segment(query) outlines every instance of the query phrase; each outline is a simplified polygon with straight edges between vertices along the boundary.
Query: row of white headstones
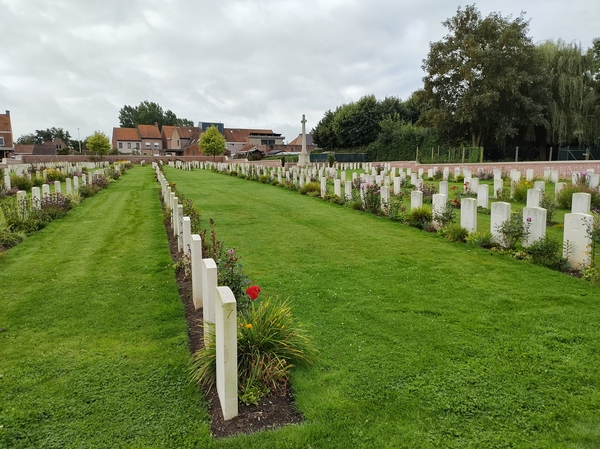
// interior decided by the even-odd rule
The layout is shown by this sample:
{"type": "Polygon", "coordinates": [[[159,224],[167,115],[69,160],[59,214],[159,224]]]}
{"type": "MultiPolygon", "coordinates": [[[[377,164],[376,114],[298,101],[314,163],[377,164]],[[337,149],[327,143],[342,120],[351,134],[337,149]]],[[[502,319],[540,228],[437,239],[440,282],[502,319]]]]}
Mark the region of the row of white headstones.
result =
{"type": "MultiPolygon", "coordinates": [[[[99,162],[85,162],[79,163],[59,162],[43,164],[39,163],[31,164],[14,164],[5,169],[4,170],[4,176],[5,188],[11,189],[10,173],[13,172],[17,175],[26,177],[31,180],[33,177],[40,178],[47,180],[48,173],[48,169],[54,169],[66,176],[72,175],[76,173],[81,173],[85,170],[92,171],[98,169],[104,169],[110,166],[109,162],[105,161],[99,162]],[[35,171],[31,171],[32,166],[35,171]]],[[[119,169],[120,164],[115,164],[115,169],[119,169]]]]}
{"type": "MultiPolygon", "coordinates": [[[[77,176],[65,179],[65,195],[68,196],[78,192],[80,185],[92,185],[95,174],[106,174],[108,168],[104,168],[89,172],[81,177],[77,176]]],[[[41,188],[36,186],[32,187],[30,200],[32,209],[37,209],[41,208],[41,200],[51,195],[50,184],[44,183],[41,188]]],[[[18,205],[21,211],[27,210],[23,206],[27,204],[27,191],[19,190],[16,195],[18,205]]],[[[54,194],[62,194],[62,186],[60,181],[54,181],[54,194]]],[[[6,175],[5,182],[7,189],[11,189],[10,179],[9,175],[6,175]]],[[[119,166],[115,170],[120,171],[119,166]]]]}
{"type": "Polygon", "coordinates": [[[230,288],[226,286],[217,286],[217,264],[212,258],[202,258],[202,243],[200,235],[191,233],[191,221],[189,217],[183,215],[183,207],[155,162],[153,165],[159,182],[164,203],[171,210],[171,223],[173,234],[178,240],[178,251],[182,254],[190,256],[191,263],[192,289],[193,302],[196,309],[202,308],[205,346],[210,344],[210,327],[214,326],[214,333],[216,352],[216,385],[223,416],[226,421],[238,416],[238,382],[237,359],[237,309],[236,300],[230,288]]]}
{"type": "MultiPolygon", "coordinates": [[[[301,187],[313,177],[320,179],[321,196],[327,195],[328,191],[327,187],[328,179],[334,178],[334,195],[342,198],[342,185],[344,185],[344,197],[349,201],[352,197],[352,192],[356,179],[360,178],[360,184],[375,184],[379,186],[382,208],[388,204],[393,185],[393,194],[398,194],[409,176],[411,182],[417,189],[411,192],[411,210],[423,207],[423,168],[413,173],[410,168],[398,172],[387,164],[382,164],[378,169],[372,164],[349,163],[339,164],[341,168],[353,170],[361,167],[370,170],[370,174],[352,172],[352,181],[346,179],[346,171],[338,172],[336,167],[330,168],[325,165],[299,168],[270,167],[259,165],[203,162],[196,167],[208,169],[215,168],[222,171],[235,170],[246,176],[251,170],[259,175],[269,175],[280,183],[285,179],[301,187]]],[[[572,268],[583,268],[591,265],[592,257],[590,250],[592,245],[591,229],[593,224],[593,217],[589,212],[591,208],[591,195],[587,193],[574,193],[571,213],[564,215],[563,256],[572,268]]],[[[500,225],[511,218],[511,204],[506,202],[492,202],[490,207],[490,186],[486,184],[479,184],[479,179],[472,176],[471,170],[455,167],[455,176],[462,174],[464,178],[464,188],[466,192],[476,194],[477,198],[461,198],[461,225],[470,233],[477,232],[477,207],[491,209],[490,231],[495,242],[503,245],[502,235],[499,230],[500,225]]],[[[547,211],[539,206],[545,191],[545,181],[535,181],[533,189],[528,189],[526,206],[523,210],[523,223],[530,231],[521,244],[526,248],[534,242],[545,237],[547,211]]],[[[448,181],[442,180],[439,184],[439,193],[432,196],[432,216],[443,214],[448,206],[449,192],[448,181]]],[[[558,170],[545,169],[544,177],[555,184],[555,195],[567,186],[565,182],[559,182],[558,170]]],[[[501,170],[494,169],[494,185],[491,198],[496,198],[504,187],[501,170]]],[[[586,173],[588,187],[598,190],[600,183],[600,176],[591,169],[586,173]]],[[[522,178],[522,171],[512,169],[510,173],[511,196],[522,178]]],[[[190,170],[195,165],[178,161],[169,163],[172,167],[190,170]]],[[[572,177],[573,184],[580,182],[581,173],[573,172],[572,177]]],[[[534,172],[529,168],[526,172],[526,180],[530,181],[534,179],[534,172]]],[[[444,179],[449,178],[449,168],[445,167],[442,172],[444,179]]],[[[428,169],[428,176],[432,177],[436,169],[428,169]]],[[[364,190],[359,188],[360,196],[364,201],[364,190]]]]}

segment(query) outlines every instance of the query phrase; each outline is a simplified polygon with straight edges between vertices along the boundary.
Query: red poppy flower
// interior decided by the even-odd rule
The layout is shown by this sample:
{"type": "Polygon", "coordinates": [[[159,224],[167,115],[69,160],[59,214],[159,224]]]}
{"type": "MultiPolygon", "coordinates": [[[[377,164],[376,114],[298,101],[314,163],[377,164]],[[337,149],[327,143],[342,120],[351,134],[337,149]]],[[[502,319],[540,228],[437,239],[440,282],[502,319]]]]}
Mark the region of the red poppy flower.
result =
{"type": "Polygon", "coordinates": [[[257,299],[258,296],[261,291],[260,287],[255,285],[253,286],[251,286],[246,289],[246,294],[251,298],[249,299],[253,300],[257,299]]]}

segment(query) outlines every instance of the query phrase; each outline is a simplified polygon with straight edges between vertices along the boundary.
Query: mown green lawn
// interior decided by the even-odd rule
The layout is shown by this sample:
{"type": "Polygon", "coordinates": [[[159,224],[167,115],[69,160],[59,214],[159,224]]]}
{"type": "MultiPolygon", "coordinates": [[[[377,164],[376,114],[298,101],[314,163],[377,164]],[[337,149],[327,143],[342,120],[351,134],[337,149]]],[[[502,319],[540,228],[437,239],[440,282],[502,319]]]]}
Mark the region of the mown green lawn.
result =
{"type": "Polygon", "coordinates": [[[206,404],[198,390],[187,381],[189,355],[183,310],[177,292],[152,169],[135,169],[46,228],[0,257],[0,340],[0,448],[161,448],[165,447],[312,448],[566,447],[591,448],[600,446],[600,295],[598,289],[582,280],[464,245],[449,243],[434,235],[279,188],[200,170],[186,172],[166,168],[167,178],[199,206],[205,226],[214,217],[219,238],[229,247],[240,247],[244,269],[267,294],[291,299],[297,319],[306,325],[319,351],[315,366],[295,371],[292,382],[297,404],[307,421],[270,432],[215,441],[210,438],[206,404]]]}
{"type": "Polygon", "coordinates": [[[197,388],[188,382],[187,369],[189,357],[185,320],[173,273],[156,185],[151,168],[136,168],[105,190],[76,207],[65,216],[0,256],[0,327],[6,330],[0,333],[0,448],[194,447],[208,439],[208,421],[205,402],[197,388]]]}
{"type": "Polygon", "coordinates": [[[249,447],[299,447],[522,447],[597,447],[600,443],[600,351],[600,291],[585,281],[461,244],[452,244],[436,236],[380,218],[304,196],[279,188],[200,170],[187,172],[166,168],[167,178],[200,207],[205,224],[214,217],[219,238],[230,247],[240,247],[244,268],[265,293],[291,299],[298,319],[307,325],[320,352],[315,367],[298,370],[292,378],[298,406],[308,420],[302,425],[275,432],[236,438],[218,446],[249,447]]]}

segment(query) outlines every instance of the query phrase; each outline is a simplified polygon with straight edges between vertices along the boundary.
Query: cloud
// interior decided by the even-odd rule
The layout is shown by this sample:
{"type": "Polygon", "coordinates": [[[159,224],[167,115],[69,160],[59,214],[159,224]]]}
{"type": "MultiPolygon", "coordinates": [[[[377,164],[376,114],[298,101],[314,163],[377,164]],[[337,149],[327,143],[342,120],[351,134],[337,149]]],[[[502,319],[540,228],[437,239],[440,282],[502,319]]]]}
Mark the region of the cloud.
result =
{"type": "MultiPolygon", "coordinates": [[[[393,96],[405,98],[422,86],[422,60],[426,57],[430,42],[438,41],[447,33],[440,22],[454,15],[458,6],[439,0],[412,2],[321,0],[294,1],[254,0],[193,1],[189,0],[143,0],[88,2],[69,0],[0,0],[0,8],[3,12],[3,33],[8,43],[0,56],[0,110],[10,109],[15,134],[19,135],[52,126],[62,127],[74,134],[78,126],[83,137],[98,129],[110,134],[113,126],[118,126],[118,110],[125,105],[136,105],[145,100],[156,102],[180,116],[194,120],[221,120],[228,126],[271,128],[291,140],[299,133],[301,115],[306,113],[309,129],[319,121],[325,111],[372,93],[378,97],[393,96]]],[[[570,2],[533,0],[525,1],[508,0],[501,4],[502,14],[516,16],[525,8],[534,41],[562,38],[568,42],[577,38],[585,48],[591,44],[600,8],[597,0],[574,0],[570,2]]],[[[476,4],[484,16],[498,9],[498,3],[485,0],[476,4]]]]}

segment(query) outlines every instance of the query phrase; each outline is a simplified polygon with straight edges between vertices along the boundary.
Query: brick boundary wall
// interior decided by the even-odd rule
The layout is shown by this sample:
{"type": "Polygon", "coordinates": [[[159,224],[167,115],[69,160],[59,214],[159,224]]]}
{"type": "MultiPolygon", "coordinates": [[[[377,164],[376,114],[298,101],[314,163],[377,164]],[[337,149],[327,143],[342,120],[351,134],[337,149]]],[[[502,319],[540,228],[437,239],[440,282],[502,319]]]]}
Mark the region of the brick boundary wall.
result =
{"type": "Polygon", "coordinates": [[[145,161],[147,163],[157,162],[161,159],[165,164],[170,161],[181,160],[185,162],[196,161],[208,161],[223,162],[225,158],[222,155],[215,158],[212,156],[166,156],[122,155],[110,155],[100,158],[96,156],[78,155],[22,155],[21,160],[11,159],[7,159],[7,165],[26,164],[36,163],[69,162],[73,163],[82,162],[90,162],[107,161],[111,163],[125,160],[130,161],[135,164],[145,161]]]}

